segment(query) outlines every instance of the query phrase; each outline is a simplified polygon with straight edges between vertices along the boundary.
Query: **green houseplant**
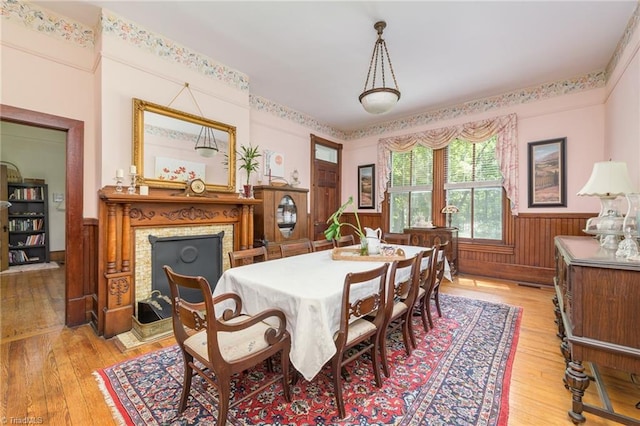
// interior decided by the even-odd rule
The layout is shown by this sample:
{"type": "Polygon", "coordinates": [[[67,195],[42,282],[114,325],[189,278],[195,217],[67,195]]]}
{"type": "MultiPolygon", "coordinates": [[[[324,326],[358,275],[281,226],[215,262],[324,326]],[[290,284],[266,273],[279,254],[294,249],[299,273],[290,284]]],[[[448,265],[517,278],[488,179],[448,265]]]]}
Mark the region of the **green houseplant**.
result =
{"type": "Polygon", "coordinates": [[[357,212],[354,208],[354,214],[357,226],[347,222],[340,222],[341,215],[342,215],[349,205],[353,204],[353,196],[350,196],[348,200],[335,212],[329,217],[326,223],[330,224],[324,232],[324,234],[327,240],[332,240],[340,238],[341,234],[341,226],[348,226],[354,229],[357,235],[360,239],[361,247],[361,255],[368,255],[366,236],[362,229],[357,212]]]}
{"type": "Polygon", "coordinates": [[[254,147],[250,145],[249,146],[241,145],[240,149],[237,153],[237,160],[240,164],[238,168],[246,170],[247,176],[246,185],[243,185],[245,198],[249,198],[251,194],[251,189],[250,178],[252,173],[257,171],[260,165],[259,161],[257,159],[262,156],[259,152],[259,146],[254,147]]]}

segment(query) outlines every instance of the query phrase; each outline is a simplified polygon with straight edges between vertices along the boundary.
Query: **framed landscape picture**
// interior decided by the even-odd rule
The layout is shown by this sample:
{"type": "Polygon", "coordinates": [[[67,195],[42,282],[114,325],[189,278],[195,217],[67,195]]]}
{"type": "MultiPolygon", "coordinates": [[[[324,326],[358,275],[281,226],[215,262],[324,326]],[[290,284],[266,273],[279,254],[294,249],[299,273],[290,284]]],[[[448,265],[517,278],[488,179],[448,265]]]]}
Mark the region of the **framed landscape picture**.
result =
{"type": "Polygon", "coordinates": [[[528,143],[528,207],[566,207],[566,137],[528,143]]]}
{"type": "Polygon", "coordinates": [[[368,165],[358,166],[358,209],[375,209],[375,166],[373,163],[368,165]]]}

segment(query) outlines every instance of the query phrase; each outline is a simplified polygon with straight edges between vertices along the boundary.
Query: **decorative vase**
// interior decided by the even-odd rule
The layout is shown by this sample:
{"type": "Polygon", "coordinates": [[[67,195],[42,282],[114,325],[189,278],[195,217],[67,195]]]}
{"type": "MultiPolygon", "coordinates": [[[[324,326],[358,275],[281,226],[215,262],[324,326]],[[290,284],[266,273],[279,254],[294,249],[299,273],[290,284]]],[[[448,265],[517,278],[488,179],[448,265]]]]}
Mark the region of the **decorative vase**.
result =
{"type": "Polygon", "coordinates": [[[361,237],[360,242],[360,254],[361,256],[365,256],[369,255],[368,248],[368,241],[366,237],[361,237]]]}
{"type": "Polygon", "coordinates": [[[251,198],[251,194],[252,186],[250,185],[245,185],[247,184],[243,185],[244,193],[244,197],[247,199],[251,198]]]}

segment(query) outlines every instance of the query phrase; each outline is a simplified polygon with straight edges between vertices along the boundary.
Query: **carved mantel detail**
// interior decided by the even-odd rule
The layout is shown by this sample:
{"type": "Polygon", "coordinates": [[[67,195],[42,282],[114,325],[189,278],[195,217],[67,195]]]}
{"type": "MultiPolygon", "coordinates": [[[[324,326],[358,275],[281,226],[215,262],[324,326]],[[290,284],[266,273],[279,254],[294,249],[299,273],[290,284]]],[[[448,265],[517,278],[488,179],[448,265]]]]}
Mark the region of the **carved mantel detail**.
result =
{"type": "Polygon", "coordinates": [[[221,213],[209,211],[208,209],[189,207],[169,212],[163,213],[169,220],[186,220],[190,221],[201,220],[213,219],[221,213]]]}
{"type": "Polygon", "coordinates": [[[131,329],[134,311],[135,267],[135,249],[133,245],[135,229],[139,227],[163,227],[201,225],[233,225],[233,246],[235,250],[253,247],[253,217],[254,207],[260,200],[238,198],[235,194],[219,194],[215,197],[196,197],[176,196],[174,190],[152,188],[146,197],[136,194],[116,193],[115,187],[109,186],[99,190],[99,244],[98,274],[99,278],[97,294],[94,294],[91,321],[98,333],[108,338],[131,329]]]}

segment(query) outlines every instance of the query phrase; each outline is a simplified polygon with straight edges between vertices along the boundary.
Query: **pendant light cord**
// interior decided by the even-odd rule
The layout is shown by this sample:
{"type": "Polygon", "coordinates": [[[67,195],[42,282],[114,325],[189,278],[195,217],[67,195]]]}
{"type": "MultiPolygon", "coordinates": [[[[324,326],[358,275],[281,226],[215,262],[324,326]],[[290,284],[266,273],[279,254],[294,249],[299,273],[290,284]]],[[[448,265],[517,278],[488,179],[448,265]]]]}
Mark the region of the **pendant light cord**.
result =
{"type": "Polygon", "coordinates": [[[173,102],[180,96],[185,89],[187,89],[194,103],[202,118],[205,118],[199,105],[194,95],[191,90],[188,82],[185,82],[184,85],[180,91],[178,92],[167,106],[168,107],[170,107],[173,102]]]}

